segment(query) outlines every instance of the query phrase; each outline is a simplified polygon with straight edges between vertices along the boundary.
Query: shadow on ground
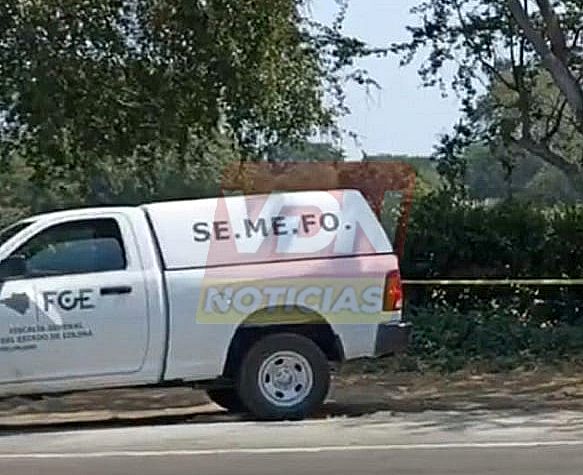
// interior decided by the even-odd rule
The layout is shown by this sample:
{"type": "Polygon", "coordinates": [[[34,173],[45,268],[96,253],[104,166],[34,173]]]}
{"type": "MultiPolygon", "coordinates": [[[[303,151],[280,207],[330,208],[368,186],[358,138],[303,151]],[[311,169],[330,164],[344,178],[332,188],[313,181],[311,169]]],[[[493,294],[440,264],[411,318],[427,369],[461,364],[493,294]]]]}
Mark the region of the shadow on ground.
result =
{"type": "MultiPolygon", "coordinates": [[[[385,424],[387,415],[402,413],[418,414],[416,426],[409,429],[419,431],[440,428],[447,430],[458,430],[485,422],[507,424],[511,415],[519,416],[520,424],[548,424],[546,415],[562,411],[573,411],[573,421],[565,426],[564,431],[583,431],[583,378],[577,375],[578,371],[558,374],[555,369],[488,375],[474,375],[467,373],[452,375],[378,372],[367,374],[353,367],[336,376],[329,400],[315,418],[344,418],[349,424],[352,419],[365,418],[367,423],[374,423],[376,413],[383,413],[385,424]]],[[[14,433],[193,423],[218,423],[250,420],[248,416],[229,414],[208,402],[203,392],[185,388],[173,389],[105,390],[36,399],[14,398],[0,400],[0,436],[14,433]]]]}

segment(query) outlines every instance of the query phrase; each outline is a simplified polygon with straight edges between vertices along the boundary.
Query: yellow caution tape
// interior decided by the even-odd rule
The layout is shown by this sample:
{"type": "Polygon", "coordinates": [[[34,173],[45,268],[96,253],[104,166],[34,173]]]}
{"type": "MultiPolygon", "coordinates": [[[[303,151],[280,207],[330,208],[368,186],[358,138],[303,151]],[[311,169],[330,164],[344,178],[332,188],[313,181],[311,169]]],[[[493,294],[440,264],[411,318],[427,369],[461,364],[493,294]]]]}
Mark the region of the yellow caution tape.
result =
{"type": "Polygon", "coordinates": [[[544,286],[576,286],[583,285],[583,279],[490,279],[474,279],[472,280],[403,280],[403,284],[408,285],[425,285],[448,286],[520,286],[522,285],[527,286],[531,285],[544,286]]]}

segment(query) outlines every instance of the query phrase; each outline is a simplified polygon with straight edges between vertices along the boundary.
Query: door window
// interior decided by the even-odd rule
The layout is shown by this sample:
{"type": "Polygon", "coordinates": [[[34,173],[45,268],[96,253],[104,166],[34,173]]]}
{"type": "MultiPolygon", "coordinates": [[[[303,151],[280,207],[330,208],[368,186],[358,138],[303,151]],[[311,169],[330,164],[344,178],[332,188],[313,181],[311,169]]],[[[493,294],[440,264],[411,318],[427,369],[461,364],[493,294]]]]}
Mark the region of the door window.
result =
{"type": "Polygon", "coordinates": [[[125,269],[127,264],[121,233],[117,222],[113,219],[94,219],[69,222],[53,226],[36,235],[12,254],[16,256],[23,256],[26,263],[27,277],[38,277],[113,271],[125,269]]]}

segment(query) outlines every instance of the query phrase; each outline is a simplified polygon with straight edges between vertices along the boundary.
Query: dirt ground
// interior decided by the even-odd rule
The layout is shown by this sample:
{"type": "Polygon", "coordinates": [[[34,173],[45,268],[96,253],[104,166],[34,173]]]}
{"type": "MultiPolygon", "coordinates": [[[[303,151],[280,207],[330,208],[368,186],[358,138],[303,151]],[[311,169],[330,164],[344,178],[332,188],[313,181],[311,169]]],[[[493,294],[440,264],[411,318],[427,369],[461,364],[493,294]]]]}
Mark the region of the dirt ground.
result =
{"type": "MultiPolygon", "coordinates": [[[[530,411],[556,409],[583,410],[583,367],[550,367],[496,374],[478,374],[468,371],[447,375],[435,373],[397,372],[372,366],[366,363],[356,363],[345,367],[334,378],[334,383],[327,402],[320,416],[357,416],[381,411],[414,412],[429,410],[446,410],[511,409],[530,411]]],[[[153,420],[181,422],[202,414],[220,421],[229,416],[208,402],[203,392],[185,388],[173,389],[105,390],[39,398],[14,397],[0,400],[0,428],[58,424],[76,424],[111,421],[146,422],[153,420]]]]}
{"type": "Polygon", "coordinates": [[[557,409],[583,410],[583,368],[579,366],[547,367],[528,370],[520,369],[506,373],[484,374],[468,370],[448,375],[432,372],[423,373],[413,372],[395,372],[388,370],[373,370],[365,364],[356,364],[343,369],[330,393],[330,404],[339,406],[349,413],[361,411],[390,410],[398,412],[416,412],[430,410],[443,410],[516,409],[528,411],[532,410],[557,409]]]}

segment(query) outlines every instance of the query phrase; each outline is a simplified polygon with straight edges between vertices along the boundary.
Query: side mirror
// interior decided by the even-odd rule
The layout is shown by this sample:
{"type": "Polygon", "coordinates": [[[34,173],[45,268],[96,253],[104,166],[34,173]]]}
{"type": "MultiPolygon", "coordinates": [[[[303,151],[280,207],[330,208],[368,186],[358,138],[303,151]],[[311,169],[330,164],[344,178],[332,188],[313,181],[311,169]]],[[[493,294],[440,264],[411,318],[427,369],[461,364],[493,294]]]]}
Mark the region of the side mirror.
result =
{"type": "Polygon", "coordinates": [[[16,256],[11,256],[0,262],[0,279],[5,279],[25,276],[27,268],[26,267],[26,260],[24,256],[20,255],[14,255],[16,256]]]}

